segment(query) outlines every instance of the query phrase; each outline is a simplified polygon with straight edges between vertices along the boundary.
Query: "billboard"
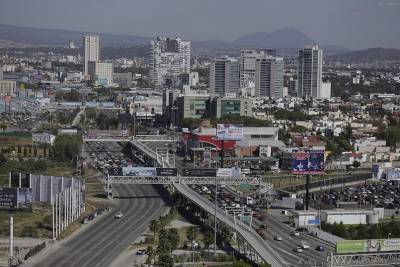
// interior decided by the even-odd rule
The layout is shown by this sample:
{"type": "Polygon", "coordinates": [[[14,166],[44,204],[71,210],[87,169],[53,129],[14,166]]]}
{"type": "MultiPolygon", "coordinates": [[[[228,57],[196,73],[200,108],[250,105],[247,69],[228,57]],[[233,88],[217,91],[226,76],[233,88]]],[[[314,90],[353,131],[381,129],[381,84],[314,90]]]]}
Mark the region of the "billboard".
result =
{"type": "Polygon", "coordinates": [[[217,124],[216,135],[219,140],[242,140],[243,138],[243,125],[235,124],[217,124]]]}
{"type": "Polygon", "coordinates": [[[0,209],[13,210],[31,210],[32,208],[32,189],[28,188],[7,188],[1,187],[0,190],[0,209]]]}
{"type": "Polygon", "coordinates": [[[110,176],[135,176],[139,177],[140,176],[145,177],[166,176],[177,176],[177,169],[175,168],[167,168],[145,167],[124,167],[122,168],[110,168],[109,167],[108,172],[110,176]]]}
{"type": "Polygon", "coordinates": [[[400,251],[400,239],[392,238],[394,239],[379,239],[357,240],[347,240],[337,241],[336,246],[336,253],[339,254],[365,253],[383,252],[394,251],[400,251]]]}
{"type": "Polygon", "coordinates": [[[241,169],[235,168],[218,168],[217,173],[217,177],[239,177],[241,174],[241,169]]]}
{"type": "Polygon", "coordinates": [[[323,173],[324,169],[324,150],[303,149],[301,150],[297,150],[293,151],[292,156],[292,165],[291,163],[292,170],[292,174],[319,174],[323,173]]]}

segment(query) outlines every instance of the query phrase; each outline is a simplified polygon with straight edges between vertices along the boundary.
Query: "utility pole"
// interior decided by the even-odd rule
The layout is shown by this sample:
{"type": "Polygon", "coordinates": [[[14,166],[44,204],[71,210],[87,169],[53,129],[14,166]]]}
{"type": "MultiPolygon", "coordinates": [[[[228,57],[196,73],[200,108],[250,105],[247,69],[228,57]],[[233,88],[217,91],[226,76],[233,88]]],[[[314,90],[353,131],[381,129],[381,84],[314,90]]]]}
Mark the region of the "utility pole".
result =
{"type": "MultiPolygon", "coordinates": [[[[215,177],[215,199],[214,221],[214,257],[216,257],[216,249],[217,243],[216,245],[217,235],[217,192],[218,188],[217,179],[217,174],[215,177]]],[[[220,166],[222,169],[224,165],[223,161],[224,157],[224,140],[221,140],[221,157],[220,166]]]]}
{"type": "Polygon", "coordinates": [[[305,210],[307,210],[308,212],[309,202],[309,190],[310,176],[312,175],[308,174],[306,176],[306,194],[305,199],[306,197],[305,202],[305,210]]]}

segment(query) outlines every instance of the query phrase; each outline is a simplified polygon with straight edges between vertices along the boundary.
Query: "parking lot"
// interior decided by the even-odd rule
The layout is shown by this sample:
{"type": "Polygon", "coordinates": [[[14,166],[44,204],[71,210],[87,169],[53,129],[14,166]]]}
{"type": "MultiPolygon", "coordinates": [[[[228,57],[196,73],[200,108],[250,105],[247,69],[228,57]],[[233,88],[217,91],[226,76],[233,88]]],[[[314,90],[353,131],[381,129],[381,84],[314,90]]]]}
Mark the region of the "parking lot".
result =
{"type": "Polygon", "coordinates": [[[313,193],[314,205],[323,208],[350,207],[353,208],[361,208],[382,207],[386,209],[396,209],[400,208],[400,189],[398,185],[390,182],[382,182],[378,183],[366,184],[346,188],[332,189],[326,192],[313,193]]]}

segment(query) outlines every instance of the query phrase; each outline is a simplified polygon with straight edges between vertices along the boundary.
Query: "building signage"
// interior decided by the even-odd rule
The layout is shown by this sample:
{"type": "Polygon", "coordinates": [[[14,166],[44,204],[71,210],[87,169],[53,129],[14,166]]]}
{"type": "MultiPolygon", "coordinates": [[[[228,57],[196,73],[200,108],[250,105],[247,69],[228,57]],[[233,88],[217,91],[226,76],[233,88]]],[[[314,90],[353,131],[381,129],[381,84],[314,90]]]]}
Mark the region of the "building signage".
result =
{"type": "Polygon", "coordinates": [[[239,177],[241,174],[241,170],[237,168],[218,168],[217,173],[217,177],[239,177]]]}
{"type": "Polygon", "coordinates": [[[219,140],[242,140],[243,138],[243,125],[235,124],[217,124],[216,135],[219,140]]]}
{"type": "Polygon", "coordinates": [[[31,210],[32,208],[32,189],[28,188],[8,188],[0,187],[0,209],[13,210],[31,210]]]}
{"type": "Polygon", "coordinates": [[[183,169],[182,175],[184,176],[193,177],[216,177],[217,175],[217,171],[216,169],[204,168],[198,168],[194,169],[183,169]]]}
{"type": "Polygon", "coordinates": [[[336,253],[339,254],[363,253],[385,252],[392,251],[400,251],[400,239],[392,238],[394,239],[378,239],[356,240],[347,240],[337,241],[336,246],[336,253]]]}
{"type": "Polygon", "coordinates": [[[293,151],[292,156],[292,174],[319,174],[323,173],[324,169],[324,150],[301,149],[303,150],[299,150],[293,151]]]}
{"type": "Polygon", "coordinates": [[[177,168],[156,168],[157,176],[177,176],[177,168]]]}

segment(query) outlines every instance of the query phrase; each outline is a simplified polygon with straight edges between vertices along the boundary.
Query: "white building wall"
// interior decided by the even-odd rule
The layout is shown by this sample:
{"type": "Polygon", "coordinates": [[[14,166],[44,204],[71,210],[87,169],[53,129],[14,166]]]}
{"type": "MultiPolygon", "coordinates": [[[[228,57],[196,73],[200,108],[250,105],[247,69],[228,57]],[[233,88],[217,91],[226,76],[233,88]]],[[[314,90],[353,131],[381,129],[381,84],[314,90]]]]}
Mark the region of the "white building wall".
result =
{"type": "Polygon", "coordinates": [[[84,56],[84,75],[88,75],[88,62],[91,61],[95,61],[95,62],[100,60],[99,53],[99,37],[97,36],[86,36],[83,38],[84,56]]]}

